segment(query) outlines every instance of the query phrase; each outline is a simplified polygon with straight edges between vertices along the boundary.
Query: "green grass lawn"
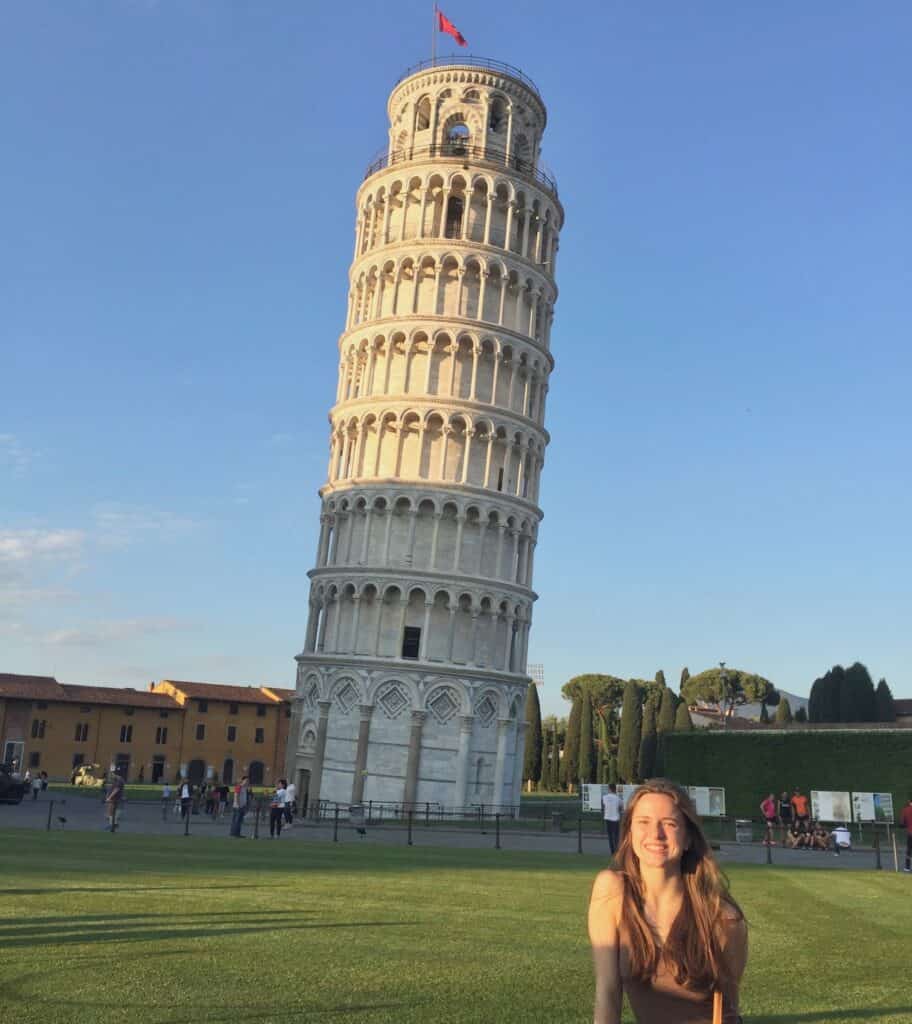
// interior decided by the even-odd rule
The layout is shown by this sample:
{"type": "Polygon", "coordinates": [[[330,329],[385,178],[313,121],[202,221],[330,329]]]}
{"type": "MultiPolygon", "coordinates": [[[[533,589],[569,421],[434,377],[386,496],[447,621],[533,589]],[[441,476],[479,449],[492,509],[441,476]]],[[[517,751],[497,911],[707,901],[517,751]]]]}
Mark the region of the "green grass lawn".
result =
{"type": "MultiPolygon", "coordinates": [[[[22,1024],[195,1024],[199,1022],[362,1022],[369,1023],[591,1022],[591,976],[584,920],[589,885],[601,862],[593,857],[261,841],[9,830],[0,833],[0,1021],[22,1024]]],[[[912,1000],[905,977],[912,945],[912,879],[887,873],[739,867],[731,870],[733,889],[750,918],[752,951],[742,1003],[749,1024],[798,1022],[895,1024],[912,1022],[912,1000]]]]}

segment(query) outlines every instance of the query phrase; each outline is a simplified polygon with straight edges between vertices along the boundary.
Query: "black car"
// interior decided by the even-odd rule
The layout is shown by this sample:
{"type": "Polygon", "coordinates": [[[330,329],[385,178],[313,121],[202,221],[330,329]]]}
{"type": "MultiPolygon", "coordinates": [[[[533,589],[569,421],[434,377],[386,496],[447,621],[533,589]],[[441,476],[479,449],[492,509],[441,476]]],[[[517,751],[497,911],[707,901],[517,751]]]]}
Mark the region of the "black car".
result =
{"type": "Polygon", "coordinates": [[[19,779],[12,777],[8,765],[0,765],[0,803],[12,803],[17,804],[22,801],[26,792],[26,784],[19,779]]]}

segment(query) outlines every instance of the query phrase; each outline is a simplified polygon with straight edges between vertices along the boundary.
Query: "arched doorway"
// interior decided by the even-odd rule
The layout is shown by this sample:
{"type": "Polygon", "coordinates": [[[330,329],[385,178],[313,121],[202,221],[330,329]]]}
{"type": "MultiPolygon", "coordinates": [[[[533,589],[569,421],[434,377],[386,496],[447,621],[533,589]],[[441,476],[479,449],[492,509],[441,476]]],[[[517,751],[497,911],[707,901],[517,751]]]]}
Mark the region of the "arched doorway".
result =
{"type": "Polygon", "coordinates": [[[193,759],[188,766],[188,779],[191,784],[196,785],[201,784],[205,775],[206,765],[204,761],[199,759],[193,759]]]}
{"type": "Polygon", "coordinates": [[[264,771],[264,763],[259,761],[254,761],[249,765],[248,776],[250,785],[259,786],[263,785],[264,771]]]}
{"type": "Polygon", "coordinates": [[[223,764],[222,777],[222,783],[226,785],[231,785],[233,782],[234,762],[232,758],[226,758],[223,764]]]}

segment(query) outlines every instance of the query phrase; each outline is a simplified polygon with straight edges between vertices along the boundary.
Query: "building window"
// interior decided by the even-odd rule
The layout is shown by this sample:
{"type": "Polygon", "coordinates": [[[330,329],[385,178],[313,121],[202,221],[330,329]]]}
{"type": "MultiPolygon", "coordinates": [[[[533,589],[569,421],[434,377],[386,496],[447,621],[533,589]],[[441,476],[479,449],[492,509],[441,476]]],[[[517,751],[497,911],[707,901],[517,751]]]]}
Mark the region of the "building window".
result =
{"type": "Polygon", "coordinates": [[[264,736],[265,730],[262,728],[257,728],[255,731],[255,743],[263,743],[265,738],[264,736]]]}
{"type": "Polygon", "coordinates": [[[164,719],[169,717],[169,712],[162,709],[159,713],[160,718],[164,719]]]}
{"type": "Polygon", "coordinates": [[[421,627],[405,627],[404,630],[402,646],[402,658],[407,659],[418,659],[420,648],[421,627]]]}
{"type": "Polygon", "coordinates": [[[120,731],[120,743],[127,743],[132,742],[132,735],[133,725],[122,725],[120,731]]]}
{"type": "Polygon", "coordinates": [[[234,742],[236,739],[236,735],[237,731],[236,726],[231,725],[227,727],[227,740],[230,742],[234,742]]]}
{"type": "Polygon", "coordinates": [[[48,705],[46,701],[40,701],[36,703],[36,708],[42,710],[47,709],[48,705]]]}
{"type": "Polygon", "coordinates": [[[81,707],[80,708],[80,713],[90,713],[92,709],[91,708],[90,706],[83,706],[81,707]]]}
{"type": "Polygon", "coordinates": [[[195,736],[198,741],[204,740],[205,736],[205,724],[197,724],[196,729],[195,736]]]}
{"type": "Polygon", "coordinates": [[[153,757],[152,770],[152,776],[151,780],[153,784],[159,783],[164,775],[165,769],[165,761],[163,755],[157,755],[153,757]]]}
{"type": "Polygon", "coordinates": [[[198,711],[201,713],[208,713],[208,700],[198,700],[198,711]]]}
{"type": "Polygon", "coordinates": [[[34,719],[32,723],[31,732],[31,737],[34,739],[43,739],[45,735],[46,724],[46,720],[42,720],[34,719]]]}
{"type": "Polygon", "coordinates": [[[291,718],[291,713],[292,713],[290,705],[286,705],[285,708],[285,717],[287,718],[291,718]]]}
{"type": "Polygon", "coordinates": [[[76,742],[86,742],[88,737],[89,727],[88,723],[76,723],[75,730],[75,734],[74,738],[76,742]]]}
{"type": "Polygon", "coordinates": [[[168,727],[156,727],[156,736],[155,741],[157,745],[163,745],[167,743],[168,727]]]}
{"type": "Polygon", "coordinates": [[[74,753],[72,760],[72,766],[74,769],[83,764],[84,762],[84,754],[80,752],[81,753],[74,753]]]}
{"type": "Polygon", "coordinates": [[[256,713],[258,717],[265,717],[267,712],[267,708],[263,705],[258,705],[256,713]]]}
{"type": "Polygon", "coordinates": [[[29,767],[34,768],[39,767],[40,763],[40,752],[34,751],[29,753],[29,767]]]}
{"type": "Polygon", "coordinates": [[[229,714],[233,715],[237,715],[239,712],[239,707],[238,703],[229,703],[229,714]]]}
{"type": "Polygon", "coordinates": [[[124,708],[123,710],[125,715],[128,716],[133,716],[135,713],[135,709],[131,708],[124,708]]]}

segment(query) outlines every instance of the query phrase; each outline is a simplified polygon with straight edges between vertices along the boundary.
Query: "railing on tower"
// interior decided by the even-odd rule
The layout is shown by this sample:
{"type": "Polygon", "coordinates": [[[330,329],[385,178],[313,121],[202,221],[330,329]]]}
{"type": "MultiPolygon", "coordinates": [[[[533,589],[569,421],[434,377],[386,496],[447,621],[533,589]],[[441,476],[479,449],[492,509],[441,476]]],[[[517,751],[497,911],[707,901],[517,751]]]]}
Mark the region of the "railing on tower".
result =
{"type": "Polygon", "coordinates": [[[458,139],[450,139],[441,144],[389,151],[385,149],[378,152],[365,171],[364,180],[376,173],[394,165],[440,157],[458,160],[465,160],[507,168],[530,178],[557,197],[558,191],[557,183],[552,174],[526,159],[506,154],[503,150],[474,144],[458,139]]]}
{"type": "Polygon", "coordinates": [[[448,57],[440,57],[422,61],[410,67],[397,79],[396,84],[417,73],[435,67],[479,67],[505,74],[520,81],[528,88],[541,100],[541,94],[536,84],[518,68],[507,63],[488,58],[469,56],[465,57],[453,55],[448,57]]]}

